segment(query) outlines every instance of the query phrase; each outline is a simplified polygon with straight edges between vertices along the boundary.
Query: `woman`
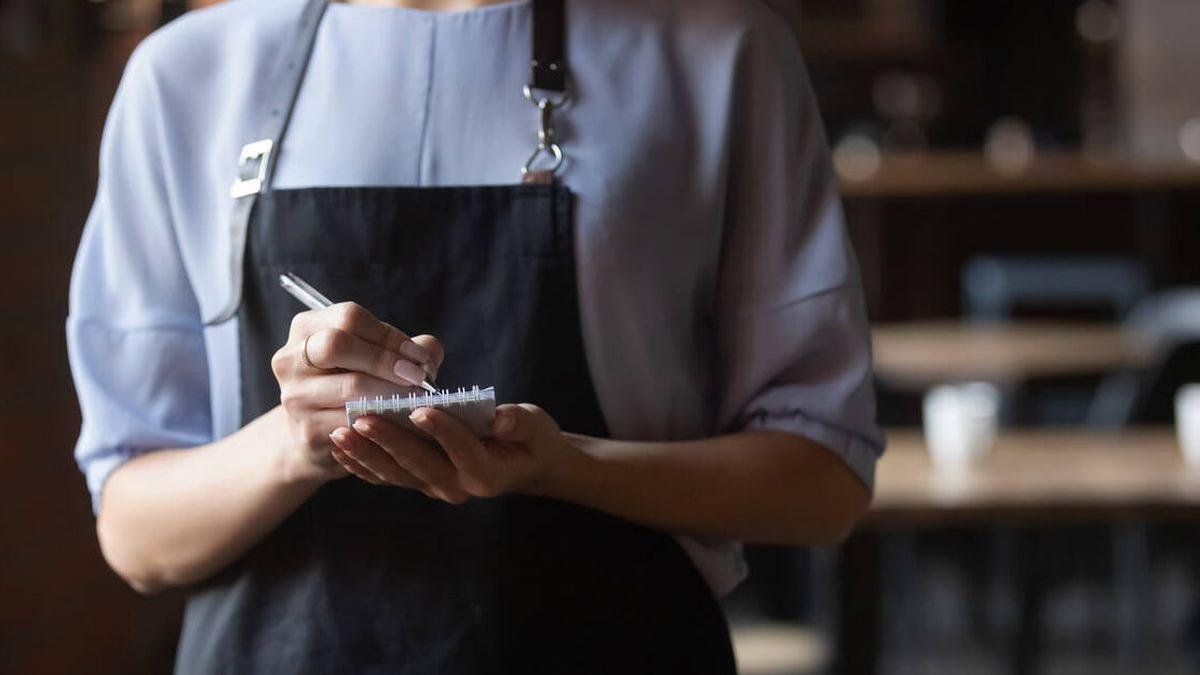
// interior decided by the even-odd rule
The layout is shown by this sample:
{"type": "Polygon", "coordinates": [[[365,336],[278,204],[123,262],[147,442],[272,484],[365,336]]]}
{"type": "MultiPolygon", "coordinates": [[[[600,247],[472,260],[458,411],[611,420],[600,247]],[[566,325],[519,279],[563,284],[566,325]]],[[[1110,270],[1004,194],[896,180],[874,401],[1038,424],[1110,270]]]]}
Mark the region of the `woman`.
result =
{"type": "Polygon", "coordinates": [[[114,102],[102,145],[100,185],[74,270],[68,338],[85,420],[76,453],[93,495],[102,550],[113,568],[140,592],[187,584],[190,588],[177,672],[732,672],[734,662],[717,600],[745,576],[737,541],[824,545],[842,539],[865,509],[881,438],[874,424],[866,319],[818,118],[794,42],[770,11],[754,2],[727,0],[571,0],[476,0],[374,1],[240,0],[188,15],[147,39],[132,57],[114,102]],[[412,415],[420,435],[373,417],[346,428],[344,400],[409,388],[428,375],[441,386],[495,385],[500,399],[491,438],[481,442],[447,413],[422,408],[412,415]],[[275,283],[290,269],[341,303],[305,313],[275,283]]]}

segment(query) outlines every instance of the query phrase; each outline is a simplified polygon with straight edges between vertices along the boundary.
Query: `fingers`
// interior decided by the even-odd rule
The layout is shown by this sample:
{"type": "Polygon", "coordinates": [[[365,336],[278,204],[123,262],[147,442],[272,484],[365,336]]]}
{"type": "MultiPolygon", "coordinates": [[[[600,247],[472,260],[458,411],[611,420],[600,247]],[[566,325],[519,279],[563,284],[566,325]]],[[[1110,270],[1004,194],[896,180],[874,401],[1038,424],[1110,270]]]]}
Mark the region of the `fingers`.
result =
{"type": "Polygon", "coordinates": [[[498,440],[514,443],[528,443],[533,441],[547,429],[553,422],[541,408],[530,404],[504,404],[497,407],[493,421],[493,436],[498,440]]]}
{"type": "Polygon", "coordinates": [[[456,418],[446,412],[431,408],[419,408],[410,415],[410,419],[418,428],[427,433],[440,445],[456,468],[467,475],[479,476],[485,448],[466,425],[456,418]]]}
{"type": "Polygon", "coordinates": [[[383,395],[389,396],[396,392],[396,384],[358,372],[347,372],[317,377],[303,378],[281,389],[281,403],[291,414],[304,410],[341,410],[339,427],[344,421],[344,402],[365,397],[370,398],[383,395]]]}
{"type": "Polygon", "coordinates": [[[424,345],[415,343],[407,334],[394,326],[380,320],[360,305],[349,302],[337,304],[323,310],[328,313],[326,320],[332,322],[331,326],[352,334],[391,353],[401,355],[414,364],[423,365],[431,360],[431,355],[425,349],[424,345]]]}
{"type": "Polygon", "coordinates": [[[345,438],[338,433],[339,429],[329,436],[334,444],[330,455],[349,473],[366,482],[376,485],[383,485],[384,483],[380,478],[368,470],[348,455],[338,444],[347,442],[345,438]]]}
{"type": "Polygon", "coordinates": [[[409,431],[376,416],[359,417],[354,424],[354,430],[383,450],[399,467],[430,487],[436,497],[452,503],[461,503],[469,497],[458,484],[456,469],[449,459],[435,447],[409,431]]]}
{"type": "Polygon", "coordinates": [[[380,321],[368,310],[355,302],[342,302],[325,308],[301,312],[295,315],[292,321],[289,333],[289,341],[294,341],[323,328],[332,327],[347,331],[381,346],[392,344],[397,346],[409,337],[398,329],[380,321]],[[398,340],[396,336],[385,337],[389,334],[398,334],[398,340]]]}
{"type": "Polygon", "coordinates": [[[368,374],[380,380],[393,382],[402,386],[417,386],[426,375],[423,365],[428,361],[425,350],[411,340],[407,340],[400,346],[401,352],[390,351],[353,333],[340,328],[328,327],[312,333],[307,339],[307,344],[301,343],[301,349],[307,349],[308,360],[316,367],[323,369],[339,369],[368,374]]]}
{"type": "Polygon", "coordinates": [[[433,336],[424,336],[421,342],[414,341],[402,331],[376,317],[357,303],[348,302],[297,314],[292,321],[288,344],[300,350],[307,338],[309,362],[320,368],[343,368],[361,371],[408,386],[417,385],[427,372],[435,372],[440,365],[442,356],[441,346],[433,336]]]}
{"type": "Polygon", "coordinates": [[[410,473],[401,468],[391,457],[374,443],[349,429],[342,426],[329,435],[336,447],[335,458],[357,476],[375,484],[386,483],[412,489],[422,490],[427,487],[410,473]]]}
{"type": "Polygon", "coordinates": [[[419,345],[413,345],[409,336],[398,328],[380,320],[359,304],[348,302],[326,308],[332,317],[334,326],[358,336],[382,348],[397,354],[406,354],[415,362],[424,362],[430,358],[419,345]]]}

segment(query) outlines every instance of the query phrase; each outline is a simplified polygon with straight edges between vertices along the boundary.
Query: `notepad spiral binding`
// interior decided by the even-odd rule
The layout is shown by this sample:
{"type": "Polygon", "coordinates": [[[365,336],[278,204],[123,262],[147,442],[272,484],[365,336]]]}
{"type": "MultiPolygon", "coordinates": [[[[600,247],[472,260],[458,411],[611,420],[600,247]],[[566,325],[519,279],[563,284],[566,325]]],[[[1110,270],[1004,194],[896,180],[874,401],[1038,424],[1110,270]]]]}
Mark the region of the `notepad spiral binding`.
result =
{"type": "Polygon", "coordinates": [[[443,410],[461,420],[480,438],[489,437],[496,404],[494,387],[481,388],[476,385],[470,389],[460,388],[456,391],[444,390],[437,393],[424,393],[394,394],[390,396],[363,397],[345,402],[347,424],[352,426],[356,418],[367,415],[375,415],[383,417],[410,429],[415,429],[408,417],[411,412],[419,408],[428,407],[443,410]]]}

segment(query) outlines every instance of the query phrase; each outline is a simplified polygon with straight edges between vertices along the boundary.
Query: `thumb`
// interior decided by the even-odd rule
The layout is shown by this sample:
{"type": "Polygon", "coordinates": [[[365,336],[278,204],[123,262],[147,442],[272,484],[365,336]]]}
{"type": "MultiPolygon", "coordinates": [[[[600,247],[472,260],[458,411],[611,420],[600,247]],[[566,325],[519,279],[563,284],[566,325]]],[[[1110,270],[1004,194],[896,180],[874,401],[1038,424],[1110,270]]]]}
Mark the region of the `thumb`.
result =
{"type": "Polygon", "coordinates": [[[504,404],[497,407],[493,422],[493,434],[499,440],[516,443],[528,443],[534,441],[541,432],[545,422],[546,413],[535,406],[527,406],[515,404],[504,404]]]}

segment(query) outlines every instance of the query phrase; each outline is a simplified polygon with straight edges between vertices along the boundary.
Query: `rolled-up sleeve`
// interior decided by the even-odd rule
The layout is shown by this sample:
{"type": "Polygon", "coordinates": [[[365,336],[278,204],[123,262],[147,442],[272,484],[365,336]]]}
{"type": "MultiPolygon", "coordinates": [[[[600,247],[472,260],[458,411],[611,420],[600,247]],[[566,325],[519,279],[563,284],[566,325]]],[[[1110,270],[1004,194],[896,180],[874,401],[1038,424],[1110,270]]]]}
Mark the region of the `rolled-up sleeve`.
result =
{"type": "Polygon", "coordinates": [[[792,433],[811,439],[840,456],[869,489],[873,487],[874,467],[884,445],[876,420],[868,320],[855,256],[848,240],[841,205],[819,116],[796,45],[788,31],[780,29],[747,42],[738,73],[739,92],[731,143],[728,213],[718,284],[718,330],[724,382],[718,412],[721,429],[769,429],[792,433]]]}
{"type": "Polygon", "coordinates": [[[104,482],[115,469],[135,455],[162,448],[192,446],[210,441],[212,434],[208,370],[202,324],[173,227],[172,202],[166,186],[171,169],[165,159],[170,150],[152,67],[143,47],[132,56],[109,113],[101,145],[99,182],[95,201],[85,226],[71,278],[69,315],[66,322],[68,353],[83,418],[74,456],[86,479],[97,514],[104,482]]]}

